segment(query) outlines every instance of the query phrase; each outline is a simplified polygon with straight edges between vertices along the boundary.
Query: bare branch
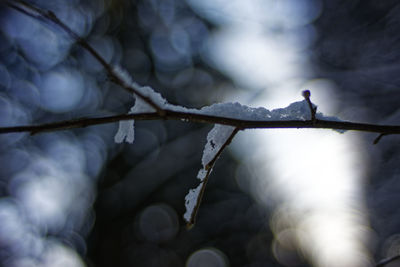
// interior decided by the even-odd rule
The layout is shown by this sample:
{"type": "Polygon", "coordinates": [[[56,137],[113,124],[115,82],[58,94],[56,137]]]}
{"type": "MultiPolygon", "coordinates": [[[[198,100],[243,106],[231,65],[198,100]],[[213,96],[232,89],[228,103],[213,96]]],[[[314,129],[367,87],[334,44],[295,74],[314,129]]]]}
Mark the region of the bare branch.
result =
{"type": "Polygon", "coordinates": [[[374,146],[375,144],[379,144],[378,143],[382,138],[383,137],[389,134],[387,133],[381,133],[373,142],[374,146]]]}
{"type": "Polygon", "coordinates": [[[5,3],[11,8],[19,12],[36,19],[47,22],[51,22],[58,26],[80,45],[83,48],[88,52],[103,66],[111,80],[123,88],[130,93],[135,94],[152,107],[162,116],[165,114],[165,111],[160,107],[149,97],[141,93],[139,86],[135,84],[129,84],[122,78],[118,75],[110,64],[108,64],[104,58],[84,39],[82,38],[64,23],[51,11],[46,11],[36,7],[29,3],[22,0],[16,0],[12,1],[6,0],[5,3]]]}
{"type": "Polygon", "coordinates": [[[179,120],[187,120],[193,122],[212,123],[216,123],[233,126],[239,129],[262,128],[320,128],[346,130],[351,130],[381,133],[375,141],[376,144],[383,136],[389,134],[400,134],[400,126],[378,125],[348,122],[340,122],[316,119],[316,110],[311,103],[309,90],[304,90],[303,95],[309,104],[311,115],[311,121],[305,121],[296,120],[292,121],[250,121],[193,113],[187,113],[165,110],[152,101],[150,98],[142,94],[136,84],[127,84],[115,71],[96,50],[58,18],[52,11],[45,11],[32,5],[22,0],[3,0],[8,6],[26,15],[42,21],[54,23],[64,31],[82,47],[98,60],[98,61],[105,69],[112,80],[127,91],[135,94],[155,109],[156,113],[148,113],[127,115],[125,114],[107,117],[95,118],[82,118],[73,120],[42,124],[40,125],[31,125],[0,128],[0,134],[22,132],[28,132],[32,134],[51,131],[63,130],[107,123],[130,119],[143,120],[158,120],[162,119],[179,120]]]}

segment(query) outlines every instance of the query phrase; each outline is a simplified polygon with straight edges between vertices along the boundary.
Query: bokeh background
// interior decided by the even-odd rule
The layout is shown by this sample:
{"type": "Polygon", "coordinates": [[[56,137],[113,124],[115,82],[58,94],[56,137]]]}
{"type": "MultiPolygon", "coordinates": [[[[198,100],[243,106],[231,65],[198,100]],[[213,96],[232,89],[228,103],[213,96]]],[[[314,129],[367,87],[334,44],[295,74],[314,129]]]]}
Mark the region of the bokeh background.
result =
{"type": "MultiPolygon", "coordinates": [[[[186,192],[197,185],[196,178],[207,133],[213,125],[168,121],[136,122],[136,139],[134,144],[114,144],[117,123],[72,130],[35,134],[6,134],[0,136],[0,266],[329,266],[373,266],[374,262],[400,253],[399,176],[399,136],[386,136],[376,145],[371,145],[376,135],[363,133],[339,133],[328,130],[260,130],[242,132],[218,161],[210,178],[195,227],[188,231],[182,218],[186,192]]],[[[217,102],[236,101],[253,106],[282,107],[301,99],[301,90],[308,88],[319,110],[346,120],[391,124],[400,124],[399,102],[400,8],[398,1],[284,0],[64,0],[44,1],[38,0],[28,2],[53,12],[72,29],[87,40],[110,64],[123,66],[139,84],[151,86],[171,103],[197,108],[217,102]]],[[[133,104],[133,97],[110,81],[101,65],[56,25],[28,17],[0,3],[0,126],[29,125],[81,117],[104,116],[126,113],[133,104]]]]}

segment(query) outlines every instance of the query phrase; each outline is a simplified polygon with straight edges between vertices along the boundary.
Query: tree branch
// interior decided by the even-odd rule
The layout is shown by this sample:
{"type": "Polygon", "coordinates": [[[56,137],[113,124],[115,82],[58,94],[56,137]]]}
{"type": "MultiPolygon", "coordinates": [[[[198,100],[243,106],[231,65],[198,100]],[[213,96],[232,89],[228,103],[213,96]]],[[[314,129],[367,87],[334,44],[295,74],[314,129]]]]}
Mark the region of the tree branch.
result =
{"type": "Polygon", "coordinates": [[[70,120],[61,121],[36,125],[27,125],[8,127],[0,127],[0,134],[27,132],[31,134],[35,134],[43,132],[47,132],[65,130],[109,123],[127,120],[179,120],[183,122],[189,122],[230,125],[239,129],[239,130],[252,129],[292,128],[305,128],[326,129],[349,130],[375,133],[396,134],[400,134],[400,126],[388,125],[381,125],[340,121],[321,120],[317,119],[313,120],[280,120],[276,121],[264,120],[246,120],[201,114],[192,112],[182,112],[166,110],[163,116],[156,112],[149,113],[127,114],[121,114],[113,116],[89,118],[81,118],[70,120]]]}
{"type": "Polygon", "coordinates": [[[200,185],[201,185],[200,191],[198,195],[196,200],[196,204],[193,209],[189,221],[188,219],[186,226],[188,230],[194,226],[198,211],[200,207],[205,190],[207,184],[211,173],[216,161],[222,153],[225,148],[231,143],[233,139],[240,129],[239,128],[235,128],[227,139],[224,143],[211,160],[211,161],[207,163],[204,167],[206,174],[200,185]]]}
{"type": "Polygon", "coordinates": [[[45,22],[51,22],[58,26],[87,51],[104,67],[112,81],[119,85],[127,91],[136,95],[156,110],[154,113],[130,114],[123,114],[109,117],[89,118],[81,118],[72,120],[36,125],[30,125],[0,128],[0,134],[22,132],[28,132],[32,134],[51,131],[63,130],[101,124],[133,119],[138,120],[158,120],[163,119],[192,121],[190,122],[216,123],[234,126],[241,130],[255,128],[320,128],[344,130],[351,130],[380,133],[375,143],[380,140],[382,136],[390,134],[400,134],[400,126],[381,125],[347,122],[342,122],[323,120],[319,120],[315,118],[315,111],[310,100],[310,92],[307,90],[302,93],[310,106],[311,120],[307,121],[296,120],[292,121],[252,121],[221,117],[187,112],[188,113],[166,110],[159,106],[149,97],[141,93],[139,87],[135,84],[129,84],[115,72],[113,68],[96,50],[58,18],[53,12],[40,9],[22,0],[3,0],[9,7],[26,15],[45,22]]]}

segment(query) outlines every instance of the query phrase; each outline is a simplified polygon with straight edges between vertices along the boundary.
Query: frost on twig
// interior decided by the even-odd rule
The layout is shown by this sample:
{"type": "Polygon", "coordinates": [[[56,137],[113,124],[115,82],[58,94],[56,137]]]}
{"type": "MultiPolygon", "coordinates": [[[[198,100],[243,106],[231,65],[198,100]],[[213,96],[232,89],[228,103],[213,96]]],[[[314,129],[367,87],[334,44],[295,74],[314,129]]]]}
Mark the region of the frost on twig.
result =
{"type": "Polygon", "coordinates": [[[203,151],[202,162],[203,169],[207,170],[212,168],[212,163],[219,154],[218,154],[235,129],[234,127],[221,125],[217,124],[212,129],[207,136],[207,142],[203,151]]]}
{"type": "Polygon", "coordinates": [[[200,180],[200,184],[194,189],[189,190],[189,191],[185,198],[185,203],[186,211],[183,217],[187,223],[188,229],[194,225],[196,215],[200,205],[202,197],[204,193],[206,184],[207,184],[209,176],[216,161],[222,152],[225,147],[229,144],[239,129],[229,126],[222,125],[216,124],[208,134],[207,137],[207,141],[203,152],[202,161],[202,167],[196,177],[200,180]]]}
{"type": "MultiPolygon", "coordinates": [[[[132,144],[134,141],[135,137],[134,124],[134,120],[126,120],[124,121],[120,121],[118,130],[115,136],[114,137],[114,141],[117,143],[121,143],[124,141],[125,141],[132,144]]],[[[132,111],[133,113],[135,107],[132,107],[129,113],[127,114],[132,114],[132,111]]]]}
{"type": "MultiPolygon", "coordinates": [[[[196,115],[206,115],[221,118],[228,118],[246,121],[286,121],[295,120],[306,121],[310,120],[310,104],[312,107],[313,112],[311,118],[314,126],[317,120],[341,122],[340,118],[328,116],[316,111],[316,106],[310,102],[309,98],[302,101],[293,102],[288,107],[270,110],[263,107],[258,107],[254,108],[238,103],[218,103],[198,109],[194,109],[168,103],[159,93],[155,92],[152,88],[147,86],[143,87],[138,86],[137,89],[145,96],[152,100],[158,107],[166,112],[170,111],[196,115]]],[[[155,112],[154,108],[140,98],[136,98],[136,103],[129,113],[130,114],[136,114],[150,112],[155,112]]],[[[344,130],[335,130],[343,134],[344,130]]],[[[120,123],[120,130],[123,131],[122,127],[120,123]]],[[[130,81],[131,83],[135,84],[134,82],[130,81]]],[[[127,136],[128,132],[124,135],[127,136]]]]}
{"type": "Polygon", "coordinates": [[[162,97],[160,93],[155,92],[155,90],[148,86],[141,86],[133,80],[129,73],[120,66],[117,65],[113,67],[113,75],[117,77],[121,81],[123,86],[126,87],[133,88],[135,91],[134,95],[136,100],[134,105],[135,109],[131,110],[132,114],[150,112],[159,112],[159,110],[164,110],[164,109],[168,103],[167,103],[166,99],[162,97]]]}
{"type": "MultiPolygon", "coordinates": [[[[135,102],[128,114],[134,114],[152,112],[156,112],[163,109],[162,107],[166,106],[167,102],[160,94],[154,91],[151,87],[147,86],[141,86],[135,82],[133,80],[127,71],[118,66],[113,67],[113,73],[122,81],[124,86],[130,87],[134,88],[137,93],[134,94],[134,98],[135,102]],[[140,95],[138,98],[138,93],[140,95]],[[157,108],[156,110],[155,105],[157,108]]],[[[134,120],[127,121],[120,121],[118,130],[113,140],[117,143],[122,143],[124,140],[129,143],[133,143],[134,139],[134,120]]]]}

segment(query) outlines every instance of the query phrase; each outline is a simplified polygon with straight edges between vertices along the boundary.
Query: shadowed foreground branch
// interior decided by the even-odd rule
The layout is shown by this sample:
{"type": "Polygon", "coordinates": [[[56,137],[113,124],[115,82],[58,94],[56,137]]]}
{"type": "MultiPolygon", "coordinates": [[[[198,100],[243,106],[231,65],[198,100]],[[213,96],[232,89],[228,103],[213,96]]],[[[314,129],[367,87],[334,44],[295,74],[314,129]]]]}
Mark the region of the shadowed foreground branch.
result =
{"type": "Polygon", "coordinates": [[[379,133],[379,135],[373,143],[377,144],[382,137],[391,134],[400,134],[400,126],[384,125],[380,125],[361,123],[324,120],[319,120],[315,118],[316,109],[314,109],[310,100],[310,92],[307,90],[302,93],[310,106],[311,116],[311,120],[291,120],[283,121],[259,120],[255,121],[251,120],[245,120],[223,117],[187,112],[181,112],[169,110],[159,105],[150,97],[142,92],[137,84],[134,83],[128,84],[126,80],[118,74],[114,68],[104,60],[102,56],[84,39],[77,34],[58,18],[53,12],[40,9],[27,2],[20,0],[11,1],[5,0],[4,2],[11,8],[26,15],[39,20],[57,25],[98,61],[103,66],[111,80],[127,91],[134,94],[145,102],[156,111],[150,113],[122,114],[108,117],[86,118],[80,118],[64,121],[34,125],[28,125],[8,127],[0,127],[0,134],[24,132],[34,134],[45,132],[64,130],[108,123],[126,120],[180,120],[184,121],[228,125],[236,127],[239,130],[259,128],[316,128],[344,130],[350,130],[379,133]]]}
{"type": "Polygon", "coordinates": [[[107,117],[87,118],[80,118],[72,120],[58,121],[57,122],[34,125],[28,125],[8,127],[0,127],[0,134],[27,132],[31,134],[35,134],[43,132],[47,132],[65,130],[109,123],[127,120],[179,120],[185,122],[189,122],[219,124],[233,126],[240,130],[251,129],[295,128],[335,129],[340,130],[347,130],[380,133],[381,135],[400,134],[400,126],[390,125],[382,125],[352,122],[323,120],[316,119],[312,120],[282,120],[276,121],[264,120],[246,120],[222,117],[202,114],[189,112],[183,112],[164,110],[164,116],[156,112],[132,114],[121,114],[107,117]]]}

